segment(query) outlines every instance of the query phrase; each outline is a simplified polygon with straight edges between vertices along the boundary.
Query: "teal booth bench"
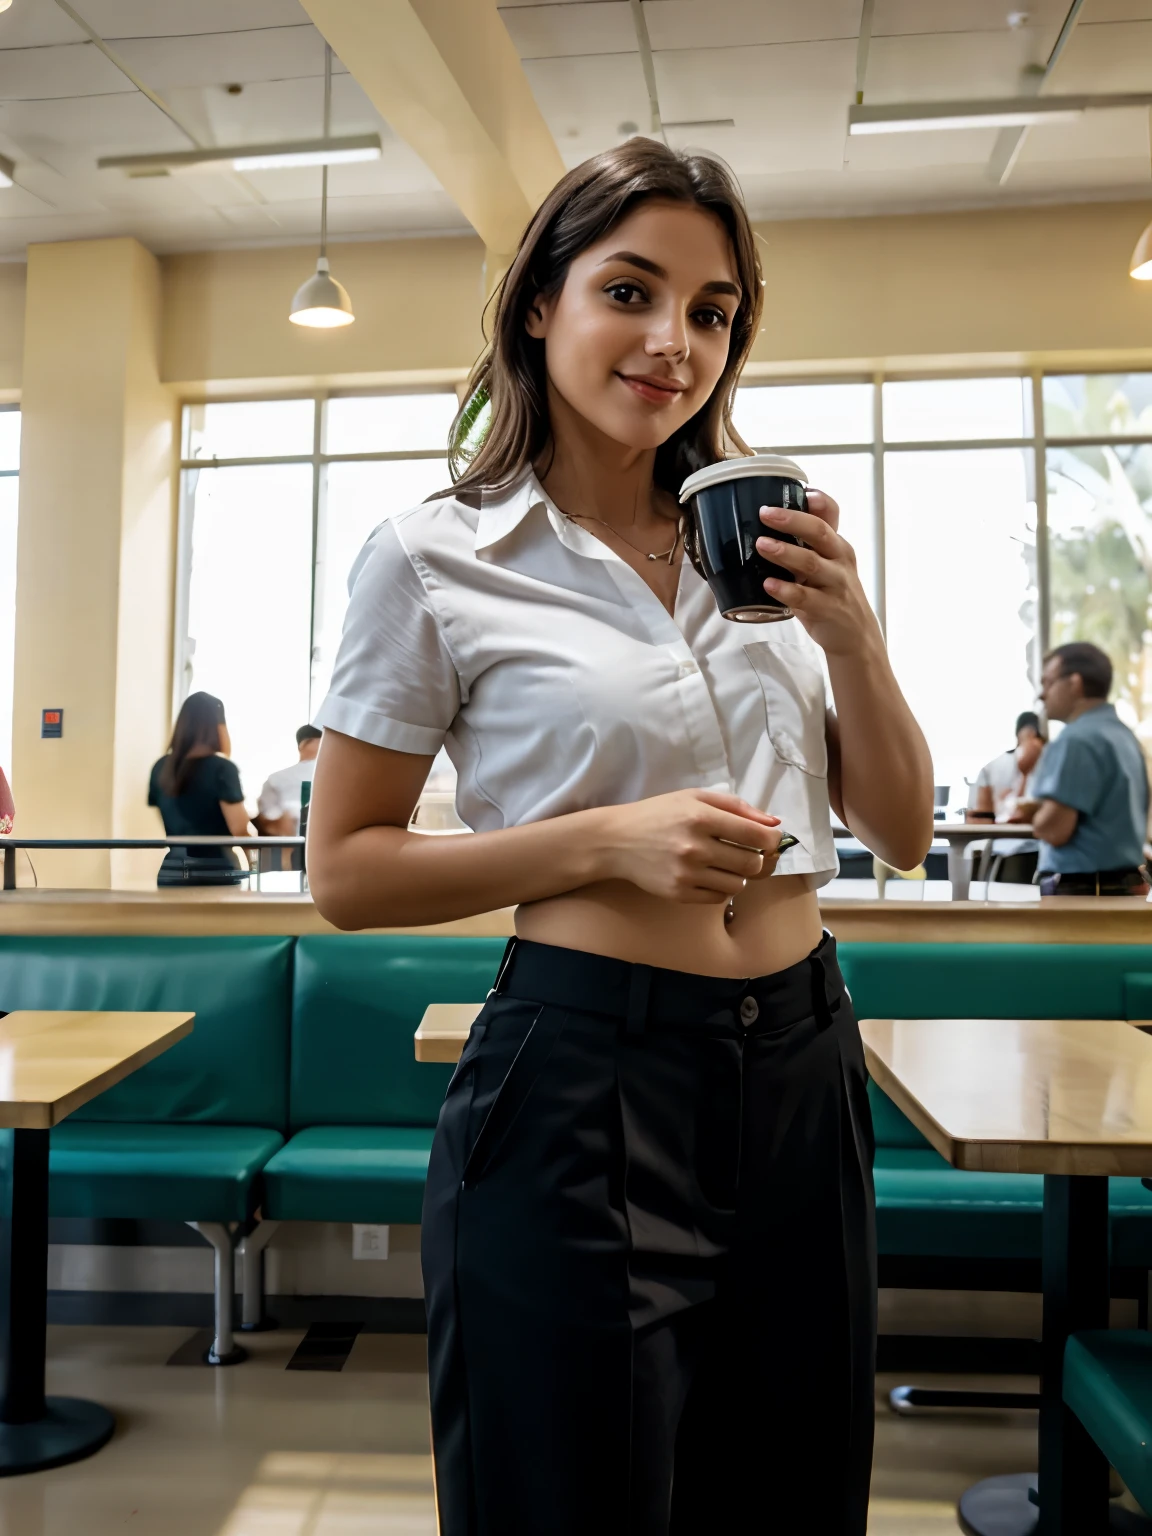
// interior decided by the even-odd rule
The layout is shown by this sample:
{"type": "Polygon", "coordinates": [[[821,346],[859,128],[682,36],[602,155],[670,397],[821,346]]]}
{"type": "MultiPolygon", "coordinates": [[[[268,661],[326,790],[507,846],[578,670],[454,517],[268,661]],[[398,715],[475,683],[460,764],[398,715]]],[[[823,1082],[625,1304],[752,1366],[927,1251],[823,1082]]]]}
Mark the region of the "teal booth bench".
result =
{"type": "MultiPolygon", "coordinates": [[[[215,1358],[237,1358],[231,1334],[233,1255],[240,1253],[247,1316],[259,1253],[277,1221],[418,1222],[432,1132],[452,1068],[414,1061],[413,1034],[428,1003],[482,1000],[494,977],[505,942],[502,938],[330,933],[296,937],[0,937],[0,1008],[189,1009],[197,1013],[193,1035],[54,1129],[51,1140],[51,1215],[174,1220],[193,1225],[217,1250],[215,1358]]],[[[1152,944],[844,943],[840,957],[859,1017],[1152,1017],[1152,944]]],[[[1042,1190],[1041,1177],[954,1171],[873,1084],[880,1277],[887,1284],[1013,1288],[998,1278],[1013,1268],[1038,1276],[1042,1190]]],[[[1152,1195],[1137,1179],[1111,1180],[1112,1260],[1116,1269],[1152,1270],[1152,1195]]]]}

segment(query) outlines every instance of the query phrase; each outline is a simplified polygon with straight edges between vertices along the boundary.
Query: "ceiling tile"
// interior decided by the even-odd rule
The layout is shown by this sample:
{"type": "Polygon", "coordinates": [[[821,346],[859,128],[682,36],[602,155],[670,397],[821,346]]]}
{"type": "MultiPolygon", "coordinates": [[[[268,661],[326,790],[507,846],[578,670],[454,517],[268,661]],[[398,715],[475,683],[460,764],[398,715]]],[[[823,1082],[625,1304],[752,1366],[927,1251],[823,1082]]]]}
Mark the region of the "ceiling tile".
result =
{"type": "Polygon", "coordinates": [[[310,26],[255,31],[231,31],[227,33],[189,37],[124,40],[115,47],[129,66],[153,89],[161,93],[176,87],[211,86],[310,77],[321,83],[324,69],[324,44],[320,33],[310,26]]]}
{"type": "Polygon", "coordinates": [[[766,44],[857,38],[859,29],[860,0],[752,0],[645,0],[644,13],[653,49],[693,49],[738,48],[766,44]]]}
{"type": "Polygon", "coordinates": [[[21,0],[0,15],[0,49],[28,48],[78,41],[83,35],[81,31],[52,0],[21,0]]]}
{"type": "Polygon", "coordinates": [[[1043,162],[1106,161],[1131,159],[1147,178],[1149,166],[1149,114],[1147,109],[1124,109],[1087,113],[1079,122],[1038,125],[1029,130],[1012,176],[1014,182],[1024,166],[1043,162]]]}
{"type": "Polygon", "coordinates": [[[637,42],[630,6],[620,0],[591,0],[591,3],[567,5],[529,5],[501,9],[502,18],[521,59],[637,51],[637,42]]]}
{"type": "Polygon", "coordinates": [[[1152,91],[1152,20],[1077,27],[1052,77],[1052,91],[1057,92],[1121,92],[1152,91]]]}
{"type": "Polygon", "coordinates": [[[1037,62],[1034,37],[1005,30],[998,33],[978,32],[874,38],[870,50],[864,100],[871,104],[902,101],[926,101],[1014,95],[1021,91],[1021,75],[1026,67],[1037,62]]]}
{"type": "Polygon", "coordinates": [[[662,115],[670,121],[734,118],[736,131],[725,154],[740,175],[746,170],[804,169],[842,164],[847,105],[852,100],[856,47],[853,40],[730,50],[667,51],[655,56],[662,115]]]}
{"type": "Polygon", "coordinates": [[[105,40],[161,36],[184,36],[202,33],[311,24],[299,0],[78,0],[75,8],[105,40]]]}
{"type": "Polygon", "coordinates": [[[1029,21],[1020,31],[1039,30],[1048,40],[1045,57],[1067,13],[1070,0],[1032,0],[1015,6],[1011,0],[876,0],[873,18],[873,36],[967,32],[1008,32],[1007,17],[1011,11],[1026,12],[1029,21]]]}
{"type": "Polygon", "coordinates": [[[650,108],[638,53],[562,59],[526,60],[524,66],[538,104],[566,162],[573,143],[580,141],[579,160],[616,142],[620,135],[618,125],[628,120],[646,127],[650,108]]]}
{"type": "Polygon", "coordinates": [[[90,42],[48,47],[0,51],[0,100],[31,100],[114,93],[133,89],[122,73],[90,42]]]}
{"type": "Polygon", "coordinates": [[[1152,20],[1152,0],[1087,0],[1080,22],[1080,26],[1117,21],[1140,20],[1152,20]]]}
{"type": "Polygon", "coordinates": [[[23,153],[32,158],[41,158],[63,175],[79,168],[90,169],[98,155],[142,152],[142,145],[156,151],[187,149],[187,138],[160,111],[135,90],[123,94],[48,101],[16,101],[0,104],[0,131],[19,144],[23,153]]]}

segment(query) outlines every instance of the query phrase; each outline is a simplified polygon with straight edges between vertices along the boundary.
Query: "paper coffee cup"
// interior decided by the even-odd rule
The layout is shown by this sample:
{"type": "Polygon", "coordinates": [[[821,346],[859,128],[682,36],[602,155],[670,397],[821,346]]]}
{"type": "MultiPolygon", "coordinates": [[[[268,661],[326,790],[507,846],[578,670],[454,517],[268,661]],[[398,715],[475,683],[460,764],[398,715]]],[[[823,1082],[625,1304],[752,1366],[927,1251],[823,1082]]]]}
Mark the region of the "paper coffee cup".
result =
{"type": "MultiPolygon", "coordinates": [[[[768,532],[760,517],[761,506],[806,510],[807,475],[792,461],[779,455],[761,454],[728,459],[701,469],[687,478],[681,488],[679,503],[688,505],[693,524],[695,554],[723,617],[736,622],[763,623],[792,618],[792,610],[764,590],[765,579],[793,580],[790,570],[764,558],[756,550],[756,539],[768,532]]],[[[782,542],[799,546],[801,540],[775,528],[770,535],[782,542]]]]}

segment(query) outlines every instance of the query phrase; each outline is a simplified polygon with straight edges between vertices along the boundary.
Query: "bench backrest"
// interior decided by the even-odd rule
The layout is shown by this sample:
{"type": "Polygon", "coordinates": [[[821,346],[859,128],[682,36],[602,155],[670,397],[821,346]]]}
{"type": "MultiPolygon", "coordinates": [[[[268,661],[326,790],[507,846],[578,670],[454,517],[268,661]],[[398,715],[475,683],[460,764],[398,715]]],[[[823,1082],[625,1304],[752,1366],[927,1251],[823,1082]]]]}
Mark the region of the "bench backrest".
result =
{"type": "MultiPolygon", "coordinates": [[[[1152,946],[1012,944],[847,944],[838,945],[838,955],[858,1018],[998,1018],[1152,1018],[1152,946]]],[[[878,1147],[923,1147],[929,1144],[886,1095],[870,1083],[869,1088],[878,1147]]]]}
{"type": "Polygon", "coordinates": [[[73,1118],[123,1122],[192,1122],[287,1128],[289,1027],[293,940],[286,937],[35,937],[0,936],[0,1009],[193,1010],[197,1016],[190,1036],[76,1112],[73,1118]]]}
{"type": "Polygon", "coordinates": [[[293,1130],[320,1124],[435,1125],[453,1068],[415,1061],[413,1034],[430,1003],[482,1001],[494,980],[505,945],[504,939],[392,935],[335,935],[302,937],[297,944],[293,998],[290,1113],[293,1130]]]}

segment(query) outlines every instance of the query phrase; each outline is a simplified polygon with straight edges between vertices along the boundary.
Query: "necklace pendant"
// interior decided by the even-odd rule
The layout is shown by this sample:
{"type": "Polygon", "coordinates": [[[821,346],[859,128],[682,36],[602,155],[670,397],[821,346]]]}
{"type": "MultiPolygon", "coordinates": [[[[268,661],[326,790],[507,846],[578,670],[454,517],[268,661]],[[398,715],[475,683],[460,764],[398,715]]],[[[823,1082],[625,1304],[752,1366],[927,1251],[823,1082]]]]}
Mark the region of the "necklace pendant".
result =
{"type": "Polygon", "coordinates": [[[648,553],[647,558],[650,562],[654,562],[658,559],[657,555],[652,553],[648,553]]]}

